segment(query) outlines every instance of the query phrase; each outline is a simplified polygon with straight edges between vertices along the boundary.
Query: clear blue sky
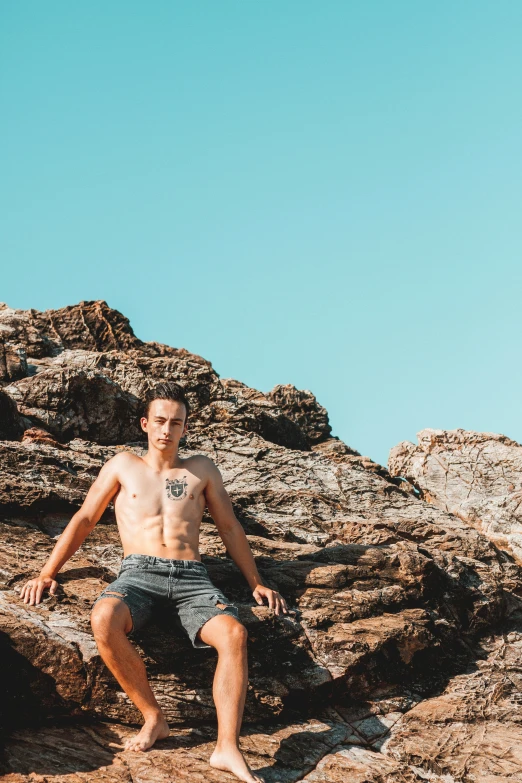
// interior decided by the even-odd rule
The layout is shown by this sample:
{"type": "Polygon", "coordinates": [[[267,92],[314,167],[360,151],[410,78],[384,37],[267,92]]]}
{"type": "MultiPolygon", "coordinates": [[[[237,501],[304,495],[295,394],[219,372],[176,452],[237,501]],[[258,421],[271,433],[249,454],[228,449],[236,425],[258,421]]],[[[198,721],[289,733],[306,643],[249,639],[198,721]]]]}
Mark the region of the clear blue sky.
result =
{"type": "Polygon", "coordinates": [[[208,0],[49,2],[3,2],[0,9],[0,195],[2,272],[0,298],[15,308],[48,309],[100,297],[127,315],[139,337],[184,347],[209,359],[221,377],[233,377],[266,392],[280,382],[312,390],[329,412],[334,433],[364,454],[386,465],[390,448],[425,427],[501,432],[521,442],[522,122],[522,2],[469,0],[426,2],[398,0],[208,0]]]}

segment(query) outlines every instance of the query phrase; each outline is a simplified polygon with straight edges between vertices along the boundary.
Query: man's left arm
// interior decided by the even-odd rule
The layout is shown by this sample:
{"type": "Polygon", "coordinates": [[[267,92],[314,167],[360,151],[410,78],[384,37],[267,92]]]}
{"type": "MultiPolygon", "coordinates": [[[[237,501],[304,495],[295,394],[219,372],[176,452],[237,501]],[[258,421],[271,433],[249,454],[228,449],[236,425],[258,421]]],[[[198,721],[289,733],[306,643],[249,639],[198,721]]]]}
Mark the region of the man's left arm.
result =
{"type": "Polygon", "coordinates": [[[249,544],[242,526],[235,516],[230,498],[224,486],[221,474],[218,468],[210,458],[205,458],[208,475],[208,480],[204,490],[208,509],[217,527],[219,534],[232,558],[241,571],[252,590],[255,599],[258,604],[262,604],[265,597],[269,606],[278,614],[282,611],[287,614],[288,608],[285,599],[276,591],[263,585],[249,544]]]}

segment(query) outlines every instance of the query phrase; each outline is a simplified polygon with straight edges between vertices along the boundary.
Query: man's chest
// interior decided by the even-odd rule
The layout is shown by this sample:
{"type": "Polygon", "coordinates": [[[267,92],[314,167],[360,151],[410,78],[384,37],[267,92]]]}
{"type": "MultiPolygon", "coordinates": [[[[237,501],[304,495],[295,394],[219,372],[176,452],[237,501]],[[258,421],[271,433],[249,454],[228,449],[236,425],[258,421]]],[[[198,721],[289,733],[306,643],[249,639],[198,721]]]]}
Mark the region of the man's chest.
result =
{"type": "Polygon", "coordinates": [[[203,512],[206,503],[204,491],[205,484],[204,480],[188,470],[179,470],[162,476],[158,475],[151,476],[138,472],[134,475],[129,476],[122,487],[121,500],[129,510],[135,509],[139,513],[149,516],[164,515],[185,515],[188,511],[203,512]]]}

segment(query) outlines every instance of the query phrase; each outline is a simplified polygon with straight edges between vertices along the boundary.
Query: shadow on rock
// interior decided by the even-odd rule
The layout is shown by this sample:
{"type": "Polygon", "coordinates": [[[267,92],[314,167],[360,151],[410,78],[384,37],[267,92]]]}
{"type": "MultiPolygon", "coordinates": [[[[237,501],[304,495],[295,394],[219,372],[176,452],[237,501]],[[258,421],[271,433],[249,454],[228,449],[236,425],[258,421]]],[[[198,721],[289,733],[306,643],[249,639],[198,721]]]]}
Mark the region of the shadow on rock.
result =
{"type": "Polygon", "coordinates": [[[12,732],[0,758],[0,772],[4,774],[15,773],[27,775],[31,773],[50,775],[60,775],[78,772],[91,772],[112,764],[116,754],[121,751],[121,736],[106,725],[103,728],[104,742],[100,744],[100,738],[86,726],[74,725],[33,728],[24,728],[12,732]]]}

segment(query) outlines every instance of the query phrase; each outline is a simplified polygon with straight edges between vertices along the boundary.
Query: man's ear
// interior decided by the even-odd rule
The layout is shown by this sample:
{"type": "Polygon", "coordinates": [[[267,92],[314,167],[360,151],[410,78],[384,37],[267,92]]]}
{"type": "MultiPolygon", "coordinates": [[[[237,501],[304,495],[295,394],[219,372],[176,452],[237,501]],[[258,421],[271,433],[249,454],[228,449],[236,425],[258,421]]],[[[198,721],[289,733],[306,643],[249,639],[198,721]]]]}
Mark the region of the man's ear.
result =
{"type": "Polygon", "coordinates": [[[140,420],[140,424],[143,431],[146,432],[148,431],[147,428],[148,421],[146,417],[141,417],[140,420]]]}

